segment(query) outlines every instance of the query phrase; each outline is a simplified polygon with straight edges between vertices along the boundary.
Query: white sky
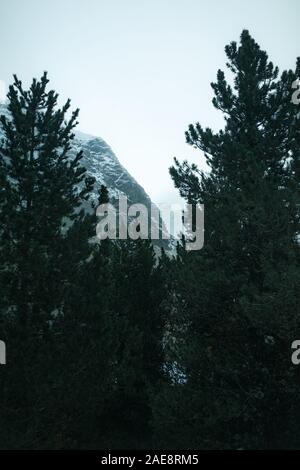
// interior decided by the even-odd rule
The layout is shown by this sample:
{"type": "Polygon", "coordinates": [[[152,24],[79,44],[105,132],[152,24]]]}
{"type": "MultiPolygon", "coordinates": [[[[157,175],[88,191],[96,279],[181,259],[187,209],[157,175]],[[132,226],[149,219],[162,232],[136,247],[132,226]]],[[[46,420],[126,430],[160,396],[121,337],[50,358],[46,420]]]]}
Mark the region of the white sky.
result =
{"type": "Polygon", "coordinates": [[[50,84],[64,99],[71,97],[73,107],[80,107],[80,130],[103,137],[113,149],[121,162],[137,180],[156,203],[170,203],[178,201],[178,197],[168,173],[173,157],[186,158],[203,168],[204,164],[201,154],[186,144],[184,133],[190,123],[197,122],[218,129],[222,124],[222,117],[211,105],[212,93],[210,82],[215,80],[217,68],[225,69],[224,46],[233,40],[238,41],[242,29],[247,28],[279,68],[294,68],[296,56],[300,54],[299,40],[300,0],[216,0],[212,2],[197,0],[0,0],[0,80],[10,84],[14,72],[27,85],[33,76],[39,77],[45,69],[49,72],[50,84]]]}

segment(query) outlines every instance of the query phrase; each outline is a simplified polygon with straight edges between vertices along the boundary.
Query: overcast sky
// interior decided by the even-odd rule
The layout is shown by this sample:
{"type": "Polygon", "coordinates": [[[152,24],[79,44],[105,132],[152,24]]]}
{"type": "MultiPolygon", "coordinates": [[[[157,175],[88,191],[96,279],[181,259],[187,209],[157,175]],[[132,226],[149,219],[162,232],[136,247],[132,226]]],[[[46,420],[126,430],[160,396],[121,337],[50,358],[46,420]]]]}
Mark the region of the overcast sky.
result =
{"type": "Polygon", "coordinates": [[[247,28],[279,68],[294,68],[296,58],[299,54],[300,0],[217,0],[213,1],[191,0],[0,0],[0,80],[10,83],[13,72],[27,84],[33,76],[39,77],[44,70],[48,71],[52,86],[64,99],[71,97],[73,107],[81,108],[79,130],[103,137],[116,153],[120,161],[145,189],[154,202],[176,202],[177,194],[168,173],[173,157],[186,158],[202,167],[204,163],[201,154],[186,144],[184,133],[190,123],[197,122],[218,129],[222,124],[222,117],[211,105],[212,93],[210,82],[215,80],[217,68],[225,68],[224,46],[232,40],[238,40],[242,29],[247,28]]]}

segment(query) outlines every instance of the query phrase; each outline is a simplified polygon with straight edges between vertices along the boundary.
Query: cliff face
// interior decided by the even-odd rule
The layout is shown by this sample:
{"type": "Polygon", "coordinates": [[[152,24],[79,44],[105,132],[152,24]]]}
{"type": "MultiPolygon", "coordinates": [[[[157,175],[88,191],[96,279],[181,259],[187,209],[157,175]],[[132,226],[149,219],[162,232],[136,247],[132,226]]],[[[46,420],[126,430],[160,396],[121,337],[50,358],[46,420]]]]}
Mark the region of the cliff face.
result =
{"type": "Polygon", "coordinates": [[[77,152],[83,149],[83,155],[82,164],[87,170],[88,175],[92,176],[96,179],[95,188],[96,191],[103,183],[108,189],[111,200],[115,200],[120,196],[127,196],[129,204],[138,203],[145,204],[147,207],[151,205],[151,200],[144,190],[121,164],[109,145],[104,140],[99,137],[92,136],[79,132],[75,132],[75,137],[72,152],[77,152]]]}
{"type": "MultiPolygon", "coordinates": [[[[149,226],[157,222],[151,216],[151,207],[153,204],[150,198],[145,191],[121,164],[109,145],[101,138],[75,131],[75,136],[70,154],[71,159],[78,151],[82,150],[83,154],[82,165],[86,168],[88,175],[94,177],[96,181],[94,187],[93,199],[97,202],[98,192],[102,184],[108,188],[110,201],[113,205],[117,204],[118,196],[126,196],[128,200],[128,205],[137,203],[142,204],[147,207],[149,215],[149,226]]],[[[168,240],[154,240],[153,245],[163,246],[168,249],[168,240]]],[[[9,114],[5,105],[0,104],[0,115],[3,114],[9,118],[9,114]]],[[[0,125],[0,138],[3,136],[0,125]]],[[[167,233],[165,227],[163,227],[164,232],[167,233]]]]}
{"type": "MultiPolygon", "coordinates": [[[[121,196],[126,196],[128,201],[128,206],[132,204],[143,204],[148,210],[149,218],[148,216],[149,231],[151,226],[157,226],[157,221],[151,215],[151,209],[154,205],[145,191],[121,164],[109,145],[101,138],[85,134],[81,132],[76,132],[73,147],[71,153],[76,153],[83,149],[83,154],[82,165],[86,168],[88,175],[94,177],[96,181],[94,188],[94,198],[97,199],[97,191],[102,184],[106,186],[109,192],[110,202],[118,208],[118,198],[121,196]]],[[[166,250],[170,249],[168,240],[153,240],[153,244],[157,246],[163,246],[166,250]]],[[[163,232],[167,234],[164,224],[162,227],[163,232]]]]}

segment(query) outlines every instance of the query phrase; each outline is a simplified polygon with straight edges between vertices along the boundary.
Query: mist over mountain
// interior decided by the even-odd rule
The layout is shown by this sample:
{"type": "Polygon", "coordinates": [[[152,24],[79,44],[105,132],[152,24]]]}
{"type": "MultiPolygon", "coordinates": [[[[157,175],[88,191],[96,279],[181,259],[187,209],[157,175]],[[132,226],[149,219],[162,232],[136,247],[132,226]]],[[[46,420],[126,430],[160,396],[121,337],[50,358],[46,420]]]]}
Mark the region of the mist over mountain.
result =
{"type": "MultiPolygon", "coordinates": [[[[150,198],[142,187],[133,177],[119,161],[117,157],[109,145],[100,137],[91,135],[75,130],[75,135],[70,153],[70,158],[74,157],[81,149],[83,152],[82,165],[86,168],[88,176],[95,178],[94,189],[92,195],[93,200],[97,205],[98,191],[103,184],[107,187],[111,204],[118,208],[118,198],[122,196],[126,196],[128,201],[128,206],[135,204],[143,204],[148,210],[149,217],[148,222],[150,231],[150,224],[157,224],[153,217],[151,220],[151,206],[154,206],[150,198]]],[[[153,240],[153,245],[163,246],[168,249],[169,245],[168,240],[153,240]]],[[[0,104],[0,114],[4,115],[9,119],[9,113],[5,104],[0,104]]],[[[167,235],[166,226],[162,224],[164,233],[167,235]]],[[[3,136],[1,126],[0,127],[0,138],[3,136]]]]}

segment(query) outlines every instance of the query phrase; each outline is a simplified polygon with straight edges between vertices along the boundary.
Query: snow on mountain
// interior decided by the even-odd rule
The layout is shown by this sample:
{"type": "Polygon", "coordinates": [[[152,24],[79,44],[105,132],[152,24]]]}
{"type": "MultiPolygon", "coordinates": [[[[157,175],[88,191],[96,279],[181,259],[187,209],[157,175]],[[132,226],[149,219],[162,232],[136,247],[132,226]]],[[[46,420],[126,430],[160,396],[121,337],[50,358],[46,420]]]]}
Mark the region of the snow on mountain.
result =
{"type": "Polygon", "coordinates": [[[96,192],[103,183],[108,188],[110,197],[113,201],[121,195],[126,195],[130,204],[135,203],[141,203],[147,206],[151,205],[151,200],[144,190],[121,164],[109,145],[103,139],[80,132],[75,132],[75,138],[73,142],[72,150],[74,153],[83,150],[83,155],[82,164],[86,169],[89,176],[93,176],[96,180],[95,186],[96,192]]]}
{"type": "MultiPolygon", "coordinates": [[[[70,158],[74,157],[81,149],[83,152],[82,164],[86,169],[88,175],[95,178],[94,191],[92,197],[96,202],[98,197],[98,191],[103,183],[108,189],[111,204],[116,204],[119,196],[127,196],[128,201],[128,205],[136,203],[142,204],[146,206],[150,215],[152,201],[145,191],[121,164],[109,145],[103,139],[79,131],[75,131],[75,135],[70,152],[70,158]]],[[[3,114],[9,118],[9,114],[7,108],[4,104],[0,104],[0,115],[3,114]]],[[[152,242],[156,245],[168,247],[168,240],[159,240],[152,242]]],[[[156,223],[154,220],[149,218],[149,223],[156,223]]],[[[163,227],[164,232],[167,233],[165,227],[163,227]]],[[[0,127],[0,139],[1,137],[1,125],[0,127]]]]}

